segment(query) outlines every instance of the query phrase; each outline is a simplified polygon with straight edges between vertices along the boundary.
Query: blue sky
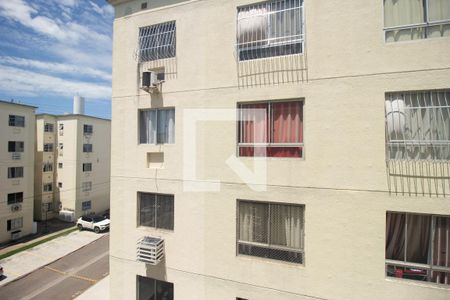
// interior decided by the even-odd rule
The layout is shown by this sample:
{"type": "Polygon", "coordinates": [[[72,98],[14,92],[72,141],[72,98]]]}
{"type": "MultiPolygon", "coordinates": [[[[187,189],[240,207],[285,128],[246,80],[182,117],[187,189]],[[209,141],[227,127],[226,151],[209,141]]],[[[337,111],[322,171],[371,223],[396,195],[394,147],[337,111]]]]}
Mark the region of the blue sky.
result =
{"type": "Polygon", "coordinates": [[[111,61],[113,8],[107,4],[105,0],[0,0],[0,99],[5,100],[15,99],[22,103],[38,106],[38,113],[61,114],[72,111],[72,98],[77,94],[86,98],[86,114],[110,119],[111,109],[111,61]]]}

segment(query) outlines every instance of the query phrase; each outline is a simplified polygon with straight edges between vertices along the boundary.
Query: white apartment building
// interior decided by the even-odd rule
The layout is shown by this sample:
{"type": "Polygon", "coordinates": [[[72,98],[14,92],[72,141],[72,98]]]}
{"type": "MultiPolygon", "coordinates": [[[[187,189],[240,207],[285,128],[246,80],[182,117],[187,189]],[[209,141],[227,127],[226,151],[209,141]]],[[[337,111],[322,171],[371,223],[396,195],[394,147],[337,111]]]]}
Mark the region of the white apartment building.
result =
{"type": "Polygon", "coordinates": [[[228,299],[252,300],[271,299],[450,299],[450,0],[320,1],[296,0],[170,0],[165,1],[109,0],[115,9],[113,59],[111,198],[110,289],[112,299],[228,299]]]}
{"type": "Polygon", "coordinates": [[[35,129],[35,107],[14,102],[0,101],[0,146],[0,243],[16,239],[33,233],[35,227],[33,223],[33,199],[34,195],[33,186],[34,171],[33,168],[34,157],[35,129]]]}
{"type": "Polygon", "coordinates": [[[35,171],[36,173],[35,190],[41,192],[35,196],[35,219],[44,220],[59,216],[63,220],[74,221],[80,216],[89,214],[102,213],[109,208],[110,186],[110,137],[111,133],[110,120],[103,119],[80,114],[55,115],[41,114],[36,117],[36,129],[37,137],[35,171]]]}

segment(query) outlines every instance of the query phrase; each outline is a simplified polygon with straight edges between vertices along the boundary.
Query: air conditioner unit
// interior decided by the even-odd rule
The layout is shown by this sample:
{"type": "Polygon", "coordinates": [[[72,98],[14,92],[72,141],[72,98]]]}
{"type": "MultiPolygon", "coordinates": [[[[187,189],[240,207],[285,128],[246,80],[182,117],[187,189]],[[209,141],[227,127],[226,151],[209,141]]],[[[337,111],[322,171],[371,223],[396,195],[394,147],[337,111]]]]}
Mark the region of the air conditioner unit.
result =
{"type": "Polygon", "coordinates": [[[11,211],[13,212],[17,212],[22,210],[22,205],[20,204],[15,204],[11,206],[11,211]]]}
{"type": "Polygon", "coordinates": [[[13,152],[12,155],[12,160],[20,160],[21,158],[21,153],[17,152],[13,152]]]}
{"type": "Polygon", "coordinates": [[[11,233],[11,238],[12,240],[16,240],[20,238],[21,236],[21,231],[19,230],[17,231],[15,231],[11,233]]]}
{"type": "Polygon", "coordinates": [[[160,78],[164,78],[164,73],[157,73],[153,71],[142,72],[142,84],[141,89],[142,89],[149,93],[160,92],[160,87],[164,80],[160,78]]]}
{"type": "Polygon", "coordinates": [[[160,238],[150,237],[147,236],[140,239],[137,243],[137,260],[145,263],[153,265],[157,265],[164,257],[164,240],[160,238]]]}

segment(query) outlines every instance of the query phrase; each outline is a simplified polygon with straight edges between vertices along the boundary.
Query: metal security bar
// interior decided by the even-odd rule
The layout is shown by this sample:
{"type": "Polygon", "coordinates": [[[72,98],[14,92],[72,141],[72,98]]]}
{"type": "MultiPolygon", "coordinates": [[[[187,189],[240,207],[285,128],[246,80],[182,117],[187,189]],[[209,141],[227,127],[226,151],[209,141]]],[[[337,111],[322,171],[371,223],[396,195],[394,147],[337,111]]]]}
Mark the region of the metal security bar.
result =
{"type": "Polygon", "coordinates": [[[176,56],[176,26],[175,21],[168,22],[139,28],[139,41],[138,58],[138,62],[143,62],[169,58],[176,56]]]}
{"type": "Polygon", "coordinates": [[[281,56],[303,53],[304,39],[303,4],[303,0],[273,0],[238,8],[237,25],[237,41],[236,45],[238,61],[243,61],[270,57],[281,56]]]}

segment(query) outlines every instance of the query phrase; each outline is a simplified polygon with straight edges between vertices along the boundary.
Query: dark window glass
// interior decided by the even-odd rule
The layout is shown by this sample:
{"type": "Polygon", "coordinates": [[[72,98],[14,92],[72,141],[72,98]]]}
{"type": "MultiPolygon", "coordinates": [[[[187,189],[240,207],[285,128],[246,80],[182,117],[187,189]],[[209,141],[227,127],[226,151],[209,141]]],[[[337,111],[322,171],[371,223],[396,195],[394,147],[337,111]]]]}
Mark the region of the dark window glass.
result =
{"type": "Polygon", "coordinates": [[[23,201],[23,192],[18,192],[20,193],[14,193],[8,194],[8,198],[7,200],[8,206],[9,204],[22,203],[23,201]]]}
{"type": "Polygon", "coordinates": [[[138,197],[140,202],[139,209],[140,209],[139,214],[139,226],[145,226],[158,228],[172,230],[174,229],[174,195],[168,195],[148,193],[139,193],[138,197]]]}
{"type": "Polygon", "coordinates": [[[93,148],[92,144],[83,144],[83,152],[93,152],[93,148]]]}
{"type": "Polygon", "coordinates": [[[9,116],[9,126],[20,127],[25,127],[25,118],[24,116],[10,115],[9,116]]]}
{"type": "Polygon", "coordinates": [[[174,287],[173,283],[158,280],[151,278],[141,276],[137,276],[137,300],[174,300],[174,287]]]}

